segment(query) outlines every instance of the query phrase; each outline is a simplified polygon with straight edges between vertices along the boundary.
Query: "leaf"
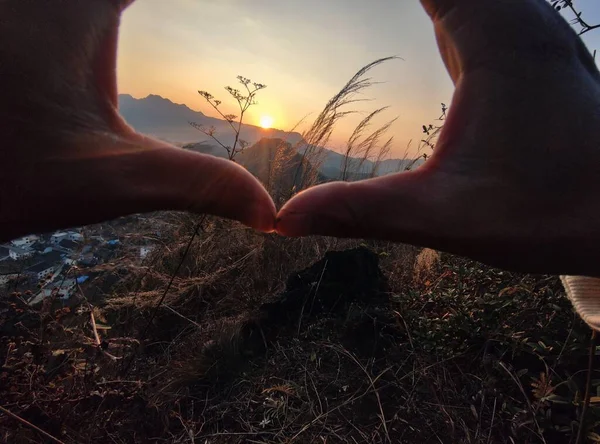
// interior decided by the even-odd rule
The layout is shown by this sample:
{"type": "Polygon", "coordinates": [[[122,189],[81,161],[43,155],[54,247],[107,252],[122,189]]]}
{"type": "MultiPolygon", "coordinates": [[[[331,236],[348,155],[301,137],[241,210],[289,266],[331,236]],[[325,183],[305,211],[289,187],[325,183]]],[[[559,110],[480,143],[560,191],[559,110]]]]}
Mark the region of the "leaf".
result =
{"type": "Polygon", "coordinates": [[[520,370],[516,373],[519,378],[520,378],[527,374],[529,370],[527,369],[522,369],[520,370]]]}
{"type": "Polygon", "coordinates": [[[588,439],[589,440],[594,443],[600,443],[600,435],[596,433],[592,432],[590,433],[589,433],[587,437],[588,439]]]}
{"type": "Polygon", "coordinates": [[[479,418],[479,416],[475,406],[473,405],[470,406],[471,410],[471,411],[476,420],[480,419],[479,418]]]}
{"type": "Polygon", "coordinates": [[[541,401],[548,401],[552,402],[556,404],[561,404],[568,405],[572,404],[572,402],[566,398],[556,395],[552,394],[552,395],[546,397],[541,401]]]}
{"type": "Polygon", "coordinates": [[[262,393],[265,394],[270,394],[276,392],[284,394],[291,396],[295,395],[295,391],[294,388],[289,385],[281,385],[277,386],[274,386],[270,388],[264,389],[262,393]]]}

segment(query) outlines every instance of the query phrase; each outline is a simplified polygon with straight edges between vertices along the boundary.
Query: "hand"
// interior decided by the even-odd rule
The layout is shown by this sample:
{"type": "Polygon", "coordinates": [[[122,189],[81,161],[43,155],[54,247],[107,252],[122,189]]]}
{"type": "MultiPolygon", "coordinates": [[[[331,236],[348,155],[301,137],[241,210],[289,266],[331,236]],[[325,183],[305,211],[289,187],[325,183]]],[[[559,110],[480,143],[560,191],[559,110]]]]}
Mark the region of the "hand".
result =
{"type": "Polygon", "coordinates": [[[273,231],[275,208],[268,194],[254,177],[234,163],[176,148],[136,133],[122,120],[117,111],[116,52],[119,22],[122,11],[132,1],[116,0],[70,0],[66,1],[2,0],[0,7],[0,242],[25,234],[96,222],[132,213],[172,209],[214,214],[235,219],[262,231],[273,231]]]}
{"type": "Polygon", "coordinates": [[[600,242],[600,75],[590,54],[565,21],[544,0],[421,0],[433,22],[442,57],[455,84],[455,91],[448,117],[433,155],[428,162],[416,171],[357,183],[335,183],[319,186],[300,194],[285,205],[278,217],[277,232],[291,237],[311,234],[392,240],[426,246],[466,256],[497,266],[518,271],[591,275],[600,275],[600,264],[597,259],[600,242]]]}

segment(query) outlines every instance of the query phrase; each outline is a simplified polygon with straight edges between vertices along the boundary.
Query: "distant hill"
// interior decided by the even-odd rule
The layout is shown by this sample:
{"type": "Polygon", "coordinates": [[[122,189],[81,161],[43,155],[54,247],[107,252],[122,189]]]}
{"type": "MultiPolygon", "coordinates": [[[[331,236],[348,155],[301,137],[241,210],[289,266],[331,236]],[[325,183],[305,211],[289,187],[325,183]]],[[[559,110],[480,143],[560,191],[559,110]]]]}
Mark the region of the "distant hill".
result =
{"type": "Polygon", "coordinates": [[[211,144],[207,142],[199,142],[197,143],[182,144],[183,148],[203,154],[206,154],[226,159],[228,158],[226,150],[221,147],[217,145],[217,146],[211,144]]]}
{"type": "Polygon", "coordinates": [[[265,138],[239,155],[237,161],[246,168],[260,180],[276,199],[288,200],[294,189],[298,189],[304,185],[326,182],[327,178],[322,175],[289,143],[281,139],[269,139],[265,138]]]}
{"type": "MultiPolygon", "coordinates": [[[[234,137],[232,130],[227,121],[207,116],[201,112],[193,110],[182,104],[177,104],[167,99],[157,95],[150,95],[142,99],[138,99],[126,94],[120,94],[119,99],[119,109],[121,114],[130,126],[138,131],[168,142],[179,145],[192,142],[210,141],[210,138],[191,126],[188,122],[194,122],[207,128],[214,126],[219,140],[226,145],[233,145],[234,137]]],[[[240,137],[251,145],[263,138],[280,138],[294,144],[302,140],[302,136],[297,133],[290,133],[275,129],[266,130],[252,125],[243,125],[240,137]]]]}
{"type": "MultiPolygon", "coordinates": [[[[365,160],[357,172],[355,167],[351,175],[355,179],[372,177],[374,168],[376,176],[382,176],[393,173],[405,171],[407,167],[416,167],[422,164],[423,160],[403,159],[387,159],[379,163],[376,169],[373,161],[365,160]]],[[[334,151],[326,149],[324,160],[320,169],[322,174],[332,179],[340,179],[344,161],[344,155],[334,151]]],[[[306,147],[302,146],[298,149],[302,154],[306,147]]],[[[351,164],[358,165],[358,161],[351,162],[351,164]]]]}
{"type": "MultiPolygon", "coordinates": [[[[126,94],[120,94],[119,99],[119,106],[122,116],[135,130],[186,148],[206,154],[226,158],[226,151],[213,140],[192,127],[189,122],[215,128],[217,137],[224,145],[234,145],[234,135],[227,121],[207,116],[200,111],[195,111],[184,105],[175,103],[158,95],[150,95],[140,100],[126,94]]],[[[252,125],[243,125],[240,137],[252,146],[265,139],[273,139],[284,141],[297,149],[300,154],[304,153],[306,146],[301,134],[294,132],[287,132],[275,129],[266,130],[252,125]]],[[[334,180],[340,179],[344,156],[337,152],[324,148],[323,161],[319,171],[323,179],[334,180]]],[[[389,159],[382,162],[377,169],[377,175],[380,176],[405,170],[408,165],[419,166],[423,161],[415,162],[411,159],[389,159]]],[[[353,171],[351,177],[354,180],[371,177],[374,166],[373,162],[366,160],[359,171],[353,171]]],[[[244,160],[237,158],[242,165],[244,160]]],[[[245,156],[248,160],[252,156],[245,156]]]]}
{"type": "MultiPolygon", "coordinates": [[[[273,196],[278,196],[283,199],[288,198],[292,190],[300,187],[307,182],[314,183],[320,183],[331,180],[318,171],[289,143],[282,139],[270,138],[264,138],[245,150],[236,157],[236,162],[243,166],[263,183],[273,196]]],[[[224,149],[220,147],[215,147],[206,143],[184,144],[184,148],[204,154],[208,154],[223,158],[227,157],[224,149]]]]}

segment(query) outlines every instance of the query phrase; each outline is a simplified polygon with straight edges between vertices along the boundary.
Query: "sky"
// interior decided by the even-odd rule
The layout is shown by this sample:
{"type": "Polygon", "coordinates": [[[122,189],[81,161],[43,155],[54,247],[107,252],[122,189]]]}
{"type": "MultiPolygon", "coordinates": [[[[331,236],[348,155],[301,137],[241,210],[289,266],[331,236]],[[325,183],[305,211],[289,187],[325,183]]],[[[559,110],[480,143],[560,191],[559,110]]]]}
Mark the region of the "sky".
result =
{"type": "MultiPolygon", "coordinates": [[[[289,130],[306,117],[302,130],[320,111],[328,100],[363,66],[381,57],[394,56],[401,57],[374,69],[370,76],[379,83],[363,94],[364,101],[357,109],[358,113],[342,122],[332,141],[332,148],[341,149],[353,127],[367,112],[383,106],[391,107],[381,116],[379,123],[398,118],[390,132],[395,138],[393,156],[403,156],[410,140],[412,155],[422,135],[422,125],[434,122],[440,113],[441,103],[451,102],[453,86],[438,53],[431,23],[417,0],[138,0],[125,12],[120,37],[118,68],[119,91],[139,98],[157,94],[209,115],[216,115],[196,92],[205,89],[222,101],[225,112],[235,112],[234,104],[228,98],[224,86],[235,86],[237,74],[268,86],[258,96],[258,104],[251,109],[246,123],[259,125],[262,116],[272,116],[276,129],[289,130]]],[[[591,22],[600,23],[600,0],[580,0],[575,2],[591,22]]],[[[600,30],[588,33],[585,40],[591,49],[600,49],[600,30]]]]}

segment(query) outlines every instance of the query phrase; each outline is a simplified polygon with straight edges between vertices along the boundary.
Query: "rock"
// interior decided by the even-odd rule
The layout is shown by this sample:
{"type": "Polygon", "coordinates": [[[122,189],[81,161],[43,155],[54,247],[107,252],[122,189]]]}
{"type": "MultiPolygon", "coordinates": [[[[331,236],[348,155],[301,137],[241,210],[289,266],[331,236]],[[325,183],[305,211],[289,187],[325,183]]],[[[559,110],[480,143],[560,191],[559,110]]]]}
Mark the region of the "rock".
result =
{"type": "Polygon", "coordinates": [[[261,310],[267,322],[272,321],[278,324],[285,324],[291,321],[297,322],[300,316],[309,317],[328,315],[344,315],[353,303],[375,304],[387,301],[386,290],[386,281],[379,267],[379,258],[375,253],[363,246],[352,250],[327,252],[323,259],[308,268],[288,278],[285,291],[277,301],[262,305],[261,310]]]}

